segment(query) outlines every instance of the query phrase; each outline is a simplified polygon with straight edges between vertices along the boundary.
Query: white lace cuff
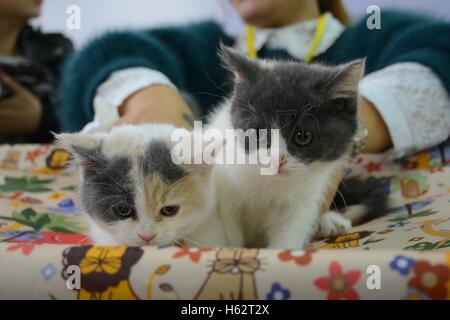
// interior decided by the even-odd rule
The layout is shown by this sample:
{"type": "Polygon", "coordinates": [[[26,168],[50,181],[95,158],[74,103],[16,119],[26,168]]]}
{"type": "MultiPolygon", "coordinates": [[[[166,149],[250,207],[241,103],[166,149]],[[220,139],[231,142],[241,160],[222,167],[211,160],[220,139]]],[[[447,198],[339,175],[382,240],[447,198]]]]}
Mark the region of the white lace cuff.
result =
{"type": "Polygon", "coordinates": [[[363,77],[359,87],[359,94],[374,104],[388,127],[393,143],[393,150],[389,151],[387,155],[396,159],[436,145],[444,141],[450,135],[450,102],[447,92],[437,76],[429,68],[417,63],[398,63],[363,77]]]}
{"type": "Polygon", "coordinates": [[[141,67],[134,67],[113,72],[107,80],[98,87],[93,103],[94,113],[94,119],[84,127],[83,132],[87,132],[100,131],[107,126],[119,118],[119,114],[118,110],[121,104],[130,96],[134,93],[146,87],[158,84],[165,85],[177,89],[165,75],[158,71],[141,67]]]}

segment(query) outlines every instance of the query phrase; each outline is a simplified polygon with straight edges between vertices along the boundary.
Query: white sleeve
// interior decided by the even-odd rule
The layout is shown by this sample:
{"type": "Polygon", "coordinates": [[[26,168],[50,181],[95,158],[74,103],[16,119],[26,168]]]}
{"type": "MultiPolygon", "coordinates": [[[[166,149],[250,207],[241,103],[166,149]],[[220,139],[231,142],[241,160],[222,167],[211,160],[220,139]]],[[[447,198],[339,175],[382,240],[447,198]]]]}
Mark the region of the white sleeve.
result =
{"type": "Polygon", "coordinates": [[[100,131],[108,125],[119,118],[118,110],[120,106],[129,96],[143,88],[158,84],[169,86],[176,89],[169,79],[165,75],[158,71],[142,67],[134,67],[113,72],[105,82],[98,87],[93,101],[94,115],[94,119],[84,127],[83,132],[89,132],[100,131]]]}
{"type": "Polygon", "coordinates": [[[446,140],[450,134],[450,102],[448,94],[440,80],[430,68],[417,63],[397,63],[396,64],[367,75],[362,80],[359,87],[359,93],[373,104],[382,117],[388,128],[393,142],[393,149],[387,152],[390,157],[399,158],[436,145],[446,140]]]}

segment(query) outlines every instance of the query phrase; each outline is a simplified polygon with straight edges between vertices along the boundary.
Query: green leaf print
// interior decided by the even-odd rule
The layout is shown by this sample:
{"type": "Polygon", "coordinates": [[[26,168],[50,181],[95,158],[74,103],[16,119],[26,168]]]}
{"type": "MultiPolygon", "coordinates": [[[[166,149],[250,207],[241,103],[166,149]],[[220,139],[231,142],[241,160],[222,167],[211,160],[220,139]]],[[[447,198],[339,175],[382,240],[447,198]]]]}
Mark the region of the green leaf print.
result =
{"type": "Polygon", "coordinates": [[[75,191],[77,190],[77,186],[75,185],[69,185],[71,186],[64,187],[60,190],[67,191],[75,191]]]}
{"type": "Polygon", "coordinates": [[[438,212],[431,209],[427,209],[419,212],[414,213],[410,215],[403,215],[397,216],[393,218],[388,220],[388,221],[395,222],[399,222],[408,220],[420,217],[423,217],[431,215],[438,213],[438,212]]]}
{"type": "Polygon", "coordinates": [[[20,191],[34,193],[47,192],[52,190],[48,186],[54,179],[40,179],[34,176],[24,176],[20,178],[5,177],[3,185],[0,185],[0,192],[6,193],[10,193],[20,191]]]}
{"type": "Polygon", "coordinates": [[[19,214],[25,218],[23,219],[29,220],[36,216],[37,212],[30,208],[26,208],[28,209],[25,209],[19,214]]]}
{"type": "Polygon", "coordinates": [[[48,214],[43,214],[45,215],[40,216],[36,221],[34,226],[35,230],[41,230],[42,228],[52,222],[48,214]]]}
{"type": "Polygon", "coordinates": [[[12,220],[22,224],[30,227],[36,231],[47,231],[82,234],[86,231],[75,218],[70,217],[55,213],[38,213],[34,210],[30,208],[26,208],[20,212],[14,211],[11,217],[0,217],[0,219],[5,220],[12,220]]]}
{"type": "Polygon", "coordinates": [[[42,230],[58,232],[71,233],[82,234],[86,232],[86,229],[82,226],[77,218],[70,217],[65,215],[63,215],[56,213],[48,213],[49,219],[50,217],[50,222],[43,227],[42,230]]]}

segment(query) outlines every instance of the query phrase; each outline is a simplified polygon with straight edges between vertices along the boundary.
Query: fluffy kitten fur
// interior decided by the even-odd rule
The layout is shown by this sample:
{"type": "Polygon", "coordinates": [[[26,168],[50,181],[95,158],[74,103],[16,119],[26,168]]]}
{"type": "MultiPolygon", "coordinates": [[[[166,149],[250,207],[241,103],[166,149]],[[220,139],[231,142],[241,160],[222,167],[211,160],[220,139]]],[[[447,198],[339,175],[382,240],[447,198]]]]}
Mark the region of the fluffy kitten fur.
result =
{"type": "MultiPolygon", "coordinates": [[[[359,60],[335,67],[313,64],[308,65],[297,62],[265,61],[246,58],[232,49],[223,47],[221,55],[226,67],[234,73],[234,93],[211,115],[209,127],[223,130],[232,129],[280,129],[280,159],[273,159],[282,163],[276,175],[260,175],[260,165],[216,165],[213,174],[217,182],[220,196],[219,214],[224,224],[229,245],[239,247],[244,246],[278,248],[302,248],[306,246],[319,225],[323,235],[328,236],[347,231],[351,226],[351,221],[340,213],[333,211],[320,215],[321,206],[333,176],[342,169],[343,162],[348,156],[351,143],[357,128],[357,87],[364,70],[364,60],[359,60]]],[[[359,205],[349,208],[348,213],[359,219],[369,211],[367,207],[359,205]]],[[[249,153],[245,146],[240,145],[243,152],[249,153]]],[[[263,149],[271,147],[263,144],[263,149]]]]}
{"type": "Polygon", "coordinates": [[[112,129],[111,133],[85,134],[61,134],[56,136],[60,143],[72,152],[79,167],[81,179],[79,194],[82,206],[87,213],[91,224],[90,236],[97,245],[127,245],[131,246],[152,245],[185,244],[195,246],[223,246],[225,242],[224,231],[215,210],[215,196],[210,177],[210,168],[206,165],[177,165],[172,162],[170,152],[174,143],[170,138],[174,127],[167,125],[142,125],[140,126],[123,126],[112,129]]]}

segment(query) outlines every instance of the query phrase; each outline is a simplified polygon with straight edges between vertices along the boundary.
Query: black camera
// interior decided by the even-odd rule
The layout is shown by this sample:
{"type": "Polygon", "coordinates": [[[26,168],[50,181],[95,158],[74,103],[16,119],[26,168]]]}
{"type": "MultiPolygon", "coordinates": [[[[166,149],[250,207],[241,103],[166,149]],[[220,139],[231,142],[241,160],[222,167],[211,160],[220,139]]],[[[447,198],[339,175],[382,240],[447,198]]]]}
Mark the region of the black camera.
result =
{"type": "MultiPolygon", "coordinates": [[[[6,73],[10,77],[33,93],[39,98],[40,98],[51,93],[53,85],[53,81],[51,73],[47,69],[36,64],[27,59],[20,57],[2,57],[0,60],[0,69],[6,73]]],[[[12,92],[7,86],[0,82],[0,100],[8,98],[12,96],[12,92]]]]}

